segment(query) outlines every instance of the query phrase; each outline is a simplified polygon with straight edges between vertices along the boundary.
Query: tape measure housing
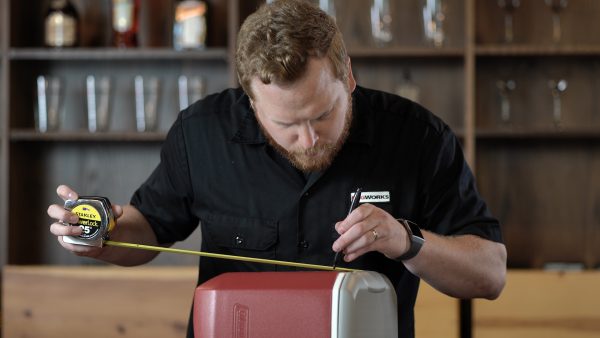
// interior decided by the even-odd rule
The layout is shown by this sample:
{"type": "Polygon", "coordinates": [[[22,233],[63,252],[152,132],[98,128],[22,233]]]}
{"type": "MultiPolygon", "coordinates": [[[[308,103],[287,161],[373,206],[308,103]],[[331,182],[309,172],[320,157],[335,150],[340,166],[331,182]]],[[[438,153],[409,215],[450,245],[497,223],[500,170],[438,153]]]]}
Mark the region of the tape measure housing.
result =
{"type": "Polygon", "coordinates": [[[108,233],[115,227],[115,222],[110,202],[108,198],[97,196],[83,196],[76,200],[69,200],[65,201],[64,208],[79,216],[78,222],[69,225],[81,227],[83,231],[81,235],[77,236],[64,236],[63,240],[68,243],[82,245],[102,247],[104,242],[108,237],[108,233]]]}

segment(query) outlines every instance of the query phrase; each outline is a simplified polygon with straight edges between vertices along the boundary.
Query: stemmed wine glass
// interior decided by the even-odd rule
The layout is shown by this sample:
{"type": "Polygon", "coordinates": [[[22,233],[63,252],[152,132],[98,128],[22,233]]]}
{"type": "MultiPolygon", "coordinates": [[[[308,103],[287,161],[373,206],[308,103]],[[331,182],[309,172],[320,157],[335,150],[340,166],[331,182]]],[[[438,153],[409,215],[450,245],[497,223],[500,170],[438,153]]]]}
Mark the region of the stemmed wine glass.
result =
{"type": "Polygon", "coordinates": [[[562,33],[561,28],[560,15],[561,11],[565,9],[568,4],[568,0],[545,0],[546,5],[550,7],[552,11],[553,25],[553,41],[556,43],[560,42],[562,33]]]}
{"type": "Polygon", "coordinates": [[[496,84],[500,97],[501,110],[500,115],[502,123],[509,123],[511,118],[511,106],[509,97],[510,93],[516,89],[516,81],[511,79],[506,80],[497,80],[496,84]]]}
{"type": "Polygon", "coordinates": [[[566,91],[568,83],[566,79],[560,79],[556,80],[549,80],[548,83],[549,88],[550,88],[553,99],[553,120],[556,127],[560,129],[562,122],[562,109],[561,98],[562,94],[566,91]]]}
{"type": "Polygon", "coordinates": [[[513,20],[513,14],[516,9],[520,6],[520,0],[498,0],[498,6],[505,10],[504,25],[504,39],[506,43],[512,43],[514,39],[513,20]]]}

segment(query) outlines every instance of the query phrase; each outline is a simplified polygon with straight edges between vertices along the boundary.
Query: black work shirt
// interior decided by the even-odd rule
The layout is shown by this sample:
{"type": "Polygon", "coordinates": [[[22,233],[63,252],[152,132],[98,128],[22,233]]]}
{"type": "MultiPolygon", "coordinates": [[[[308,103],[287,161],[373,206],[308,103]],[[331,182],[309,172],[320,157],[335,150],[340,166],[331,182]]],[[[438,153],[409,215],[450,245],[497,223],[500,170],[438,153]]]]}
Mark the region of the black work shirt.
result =
{"type": "MultiPolygon", "coordinates": [[[[424,229],[444,235],[472,234],[495,241],[501,242],[499,223],[491,215],[476,189],[474,178],[464,159],[458,140],[446,124],[422,107],[406,99],[378,91],[357,87],[353,94],[353,119],[349,137],[330,167],[324,171],[304,176],[268,144],[249,105],[249,98],[239,89],[231,89],[207,97],[181,112],[168,134],[161,153],[161,162],[145,183],[135,192],[131,202],[149,221],[160,243],[170,243],[183,240],[192,233],[200,222],[202,234],[201,251],[325,265],[331,265],[334,255],[331,244],[338,236],[333,226],[336,222],[344,219],[349,208],[351,194],[360,186],[364,192],[387,192],[390,200],[372,204],[385,210],[396,218],[411,219],[424,229]]],[[[399,331],[402,336],[414,336],[413,311],[419,280],[400,263],[389,259],[377,252],[370,252],[350,263],[341,262],[341,266],[380,272],[392,280],[398,299],[399,331]]],[[[286,271],[294,268],[237,261],[202,258],[200,264],[198,284],[224,272],[237,271],[286,271]]]]}

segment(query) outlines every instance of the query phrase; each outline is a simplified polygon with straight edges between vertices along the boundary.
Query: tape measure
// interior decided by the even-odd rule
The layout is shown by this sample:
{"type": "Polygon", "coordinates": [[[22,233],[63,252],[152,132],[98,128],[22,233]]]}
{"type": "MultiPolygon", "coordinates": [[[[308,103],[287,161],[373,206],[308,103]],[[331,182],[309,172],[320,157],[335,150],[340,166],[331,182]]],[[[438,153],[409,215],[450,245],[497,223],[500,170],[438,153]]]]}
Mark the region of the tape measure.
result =
{"type": "Polygon", "coordinates": [[[108,233],[116,226],[111,204],[108,198],[97,196],[83,196],[76,200],[67,200],[64,204],[64,208],[77,215],[79,219],[77,223],[71,225],[81,227],[83,231],[81,235],[77,236],[64,236],[63,240],[68,243],[91,246],[102,247],[104,242],[108,237],[108,233]]]}
{"type": "Polygon", "coordinates": [[[97,196],[83,196],[76,200],[67,200],[64,204],[64,208],[78,215],[79,219],[78,222],[70,225],[75,226],[80,226],[84,232],[78,236],[63,236],[63,241],[72,244],[102,247],[105,245],[127,248],[192,255],[214,258],[243,261],[267,264],[297,267],[309,269],[352,272],[360,270],[339,267],[266,259],[250,257],[229,255],[163,247],[130,243],[108,240],[109,231],[112,231],[116,223],[112,211],[112,207],[108,198],[97,196]]]}

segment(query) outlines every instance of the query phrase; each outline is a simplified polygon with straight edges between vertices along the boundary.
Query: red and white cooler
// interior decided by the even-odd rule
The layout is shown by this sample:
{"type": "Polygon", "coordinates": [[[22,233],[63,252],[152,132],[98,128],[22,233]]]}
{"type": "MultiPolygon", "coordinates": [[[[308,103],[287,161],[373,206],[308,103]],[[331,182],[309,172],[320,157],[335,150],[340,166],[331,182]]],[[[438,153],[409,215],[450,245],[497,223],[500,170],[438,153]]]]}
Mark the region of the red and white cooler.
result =
{"type": "Polygon", "coordinates": [[[198,286],[195,292],[194,305],[194,330],[195,338],[219,338],[223,337],[242,338],[278,338],[337,337],[351,338],[355,337],[388,338],[398,336],[396,295],[393,287],[385,276],[371,271],[341,272],[331,271],[319,272],[308,271],[304,272],[239,272],[222,274],[198,286]]]}

